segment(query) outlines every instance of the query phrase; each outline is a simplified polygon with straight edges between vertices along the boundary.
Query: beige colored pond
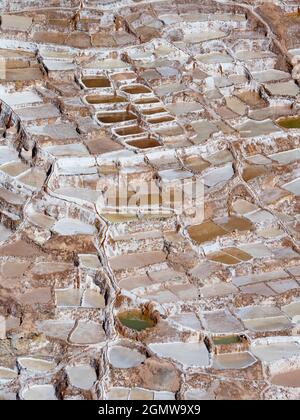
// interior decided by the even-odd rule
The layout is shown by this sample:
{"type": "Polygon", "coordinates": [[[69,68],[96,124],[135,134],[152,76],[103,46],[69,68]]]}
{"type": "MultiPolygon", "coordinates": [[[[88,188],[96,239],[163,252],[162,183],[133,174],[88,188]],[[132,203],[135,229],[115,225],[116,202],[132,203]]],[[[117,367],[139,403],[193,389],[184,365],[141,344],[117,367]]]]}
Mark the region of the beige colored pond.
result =
{"type": "Polygon", "coordinates": [[[143,138],[129,141],[128,140],[127,145],[140,149],[144,149],[153,148],[161,146],[159,142],[155,139],[150,137],[147,137],[143,138]]]}
{"type": "Polygon", "coordinates": [[[121,122],[136,120],[137,119],[136,115],[130,112],[124,111],[120,111],[116,112],[113,112],[101,113],[97,115],[98,120],[103,123],[106,124],[120,123],[121,122]]]}
{"type": "Polygon", "coordinates": [[[119,103],[123,103],[127,102],[127,101],[124,97],[116,95],[90,95],[85,97],[86,101],[90,104],[108,104],[119,103]]]}
{"type": "Polygon", "coordinates": [[[129,94],[134,95],[140,94],[151,93],[151,90],[147,87],[143,85],[128,85],[130,86],[123,87],[122,90],[123,91],[129,94]]]}
{"type": "Polygon", "coordinates": [[[298,369],[297,369],[285,372],[279,373],[271,377],[271,383],[275,385],[286,387],[300,387],[300,368],[298,369]]]}
{"type": "Polygon", "coordinates": [[[97,76],[99,77],[94,76],[92,77],[87,76],[87,77],[82,78],[82,82],[86,88],[90,88],[88,89],[95,88],[106,88],[111,86],[109,79],[103,76],[97,76]]]}
{"type": "Polygon", "coordinates": [[[276,122],[280,127],[288,129],[300,129],[300,116],[289,116],[291,117],[287,117],[279,118],[276,122]]]}
{"type": "MultiPolygon", "coordinates": [[[[233,216],[219,221],[216,223],[209,220],[197,225],[193,225],[188,228],[188,233],[192,240],[193,240],[199,244],[210,241],[215,240],[217,237],[226,235],[234,231],[247,231],[252,229],[252,224],[246,219],[238,217],[233,216]]],[[[246,254],[240,251],[235,251],[230,248],[227,248],[233,252],[234,252],[234,255],[238,255],[237,252],[245,258],[246,254]]]]}
{"type": "Polygon", "coordinates": [[[132,125],[134,126],[130,126],[121,128],[115,130],[115,133],[119,136],[127,136],[140,134],[144,133],[144,130],[140,127],[136,125],[132,125]]]}

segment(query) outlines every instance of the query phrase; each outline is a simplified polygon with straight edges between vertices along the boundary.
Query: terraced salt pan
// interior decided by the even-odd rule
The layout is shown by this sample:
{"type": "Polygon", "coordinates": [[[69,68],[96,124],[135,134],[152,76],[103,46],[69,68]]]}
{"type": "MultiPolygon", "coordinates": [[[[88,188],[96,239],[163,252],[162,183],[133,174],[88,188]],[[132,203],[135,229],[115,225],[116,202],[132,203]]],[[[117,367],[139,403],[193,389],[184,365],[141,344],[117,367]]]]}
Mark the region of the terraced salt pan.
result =
{"type": "Polygon", "coordinates": [[[29,166],[20,161],[14,161],[0,166],[0,171],[2,171],[11,176],[15,177],[20,175],[24,172],[29,169],[29,166]]]}
{"type": "Polygon", "coordinates": [[[1,224],[0,225],[0,243],[5,241],[11,236],[12,232],[6,228],[6,227],[1,224]]]}
{"type": "Polygon", "coordinates": [[[79,143],[75,144],[71,144],[62,145],[54,146],[42,147],[43,152],[48,153],[58,158],[63,157],[68,157],[72,156],[77,157],[86,157],[90,155],[88,149],[83,144],[79,143]]]}
{"type": "Polygon", "coordinates": [[[18,160],[18,155],[16,151],[6,146],[0,146],[0,165],[2,165],[6,163],[18,160]]]}
{"type": "Polygon", "coordinates": [[[272,376],[271,379],[272,384],[285,387],[300,388],[300,369],[292,369],[294,370],[289,370],[285,372],[278,373],[272,376]]]}
{"type": "Polygon", "coordinates": [[[12,381],[17,378],[17,372],[11,369],[3,367],[0,366],[0,384],[3,383],[12,381]]]}
{"type": "Polygon", "coordinates": [[[48,320],[41,322],[38,326],[38,330],[46,335],[54,338],[66,341],[68,337],[74,326],[74,321],[68,320],[61,320],[63,321],[55,320],[48,320]]]}
{"type": "Polygon", "coordinates": [[[97,290],[91,289],[87,289],[83,294],[81,306],[82,304],[82,307],[87,308],[101,309],[105,308],[105,299],[103,295],[97,290]]]}
{"type": "Polygon", "coordinates": [[[291,319],[293,323],[298,323],[300,320],[300,301],[296,301],[284,306],[281,308],[284,313],[291,319]]]}
{"type": "Polygon", "coordinates": [[[238,199],[232,204],[232,209],[233,207],[234,211],[241,215],[245,215],[249,213],[251,213],[257,210],[258,208],[256,205],[246,200],[242,199],[238,199]]]}
{"type": "Polygon", "coordinates": [[[43,60],[43,63],[45,67],[49,72],[56,71],[68,71],[75,70],[76,67],[74,63],[65,61],[53,60],[55,59],[51,60],[47,59],[48,60],[43,60]]]}
{"type": "Polygon", "coordinates": [[[235,317],[227,310],[219,310],[215,311],[207,312],[202,313],[203,323],[206,330],[212,333],[238,333],[243,331],[243,327],[239,320],[235,317]]]}
{"type": "Polygon", "coordinates": [[[269,70],[257,72],[253,72],[252,75],[255,80],[259,83],[264,83],[274,81],[278,81],[286,79],[290,79],[290,73],[274,69],[269,69],[269,70]]]}
{"type": "Polygon", "coordinates": [[[298,178],[296,179],[291,181],[283,185],[282,184],[282,189],[283,188],[289,191],[295,195],[298,196],[300,195],[300,178],[298,178]]]}
{"type": "Polygon", "coordinates": [[[52,228],[55,233],[62,235],[70,236],[77,235],[92,235],[96,233],[96,228],[93,226],[76,219],[64,218],[57,221],[52,228]]]}
{"type": "Polygon", "coordinates": [[[238,98],[234,96],[232,96],[226,98],[226,103],[227,107],[237,114],[241,116],[245,114],[247,109],[247,105],[244,103],[238,98]]]}
{"type": "Polygon", "coordinates": [[[276,161],[280,164],[286,165],[300,159],[300,148],[296,149],[293,149],[281,152],[276,153],[274,154],[268,155],[269,158],[276,161]]]}
{"type": "Polygon", "coordinates": [[[274,54],[269,51],[262,51],[256,50],[258,51],[252,50],[240,50],[235,53],[235,55],[238,60],[245,61],[254,60],[265,59],[269,57],[275,57],[275,54],[274,54]]]}
{"type": "Polygon", "coordinates": [[[67,365],[66,370],[70,384],[74,387],[86,390],[90,389],[96,381],[97,379],[96,373],[93,367],[89,365],[78,365],[76,366],[68,366],[67,365]]]}
{"type": "Polygon", "coordinates": [[[255,137],[263,135],[269,134],[280,131],[282,130],[277,126],[270,120],[260,121],[249,120],[244,123],[235,127],[240,133],[241,137],[255,137]]]}
{"type": "Polygon", "coordinates": [[[82,345],[91,345],[100,343],[104,343],[106,337],[101,324],[94,322],[89,322],[79,321],[77,326],[70,336],[70,341],[75,344],[82,345]]]}
{"type": "Polygon", "coordinates": [[[28,128],[29,133],[35,135],[49,138],[55,140],[55,141],[60,140],[78,140],[79,136],[76,130],[72,125],[64,123],[58,123],[56,124],[38,125],[34,125],[28,128]]]}
{"type": "Polygon", "coordinates": [[[54,190],[54,193],[60,196],[71,199],[75,202],[81,204],[85,202],[96,203],[100,195],[100,191],[96,191],[91,189],[77,188],[60,188],[54,190]]]}
{"type": "Polygon", "coordinates": [[[268,363],[283,359],[289,359],[300,355],[300,347],[298,338],[288,337],[270,337],[268,338],[255,340],[251,345],[250,351],[259,359],[263,362],[268,363]]]}
{"type": "Polygon", "coordinates": [[[76,307],[80,306],[80,304],[82,296],[83,291],[80,289],[76,289],[70,288],[68,289],[56,289],[55,291],[56,299],[56,303],[57,307],[76,307]]]}
{"type": "Polygon", "coordinates": [[[271,83],[267,83],[266,82],[265,87],[270,94],[274,96],[289,96],[293,97],[297,96],[299,92],[299,88],[296,83],[292,80],[287,82],[271,83]]]}
{"type": "Polygon", "coordinates": [[[98,256],[94,254],[78,254],[79,261],[80,267],[91,270],[97,270],[101,268],[101,265],[98,256]]]}
{"type": "Polygon", "coordinates": [[[203,342],[195,343],[185,343],[181,342],[179,343],[173,342],[175,343],[153,343],[149,345],[150,349],[154,352],[160,357],[169,358],[173,359],[173,360],[182,364],[187,367],[201,367],[208,366],[210,362],[208,350],[203,342]]]}
{"type": "Polygon", "coordinates": [[[60,116],[60,112],[56,106],[52,104],[36,104],[38,105],[18,108],[17,112],[18,116],[22,122],[28,123],[32,121],[38,121],[46,119],[52,119],[59,118],[60,116]]]}
{"type": "MultiPolygon", "coordinates": [[[[233,277],[233,283],[237,286],[239,287],[248,284],[252,284],[267,281],[281,279],[290,277],[288,273],[282,269],[279,269],[279,270],[268,272],[257,274],[253,274],[242,276],[237,276],[233,277]]],[[[266,311],[268,311],[269,310],[267,306],[266,311]]]]}
{"type": "Polygon", "coordinates": [[[131,349],[123,346],[114,346],[109,349],[108,353],[108,357],[109,361],[114,368],[119,368],[126,369],[138,366],[145,361],[146,357],[135,349],[131,349]]]}
{"type": "Polygon", "coordinates": [[[199,320],[195,314],[193,313],[183,313],[169,317],[169,320],[177,324],[185,329],[189,329],[195,331],[200,331],[202,330],[202,326],[199,320]]]}
{"type": "Polygon", "coordinates": [[[193,121],[191,124],[192,128],[196,131],[197,135],[193,140],[195,142],[202,142],[206,140],[214,133],[218,132],[219,130],[217,126],[213,123],[212,122],[203,120],[204,121],[193,121]]]}
{"type": "Polygon", "coordinates": [[[18,363],[22,369],[24,369],[37,373],[48,372],[52,370],[56,367],[56,363],[53,361],[48,361],[48,360],[29,357],[19,357],[18,359],[18,363]]]}
{"type": "Polygon", "coordinates": [[[234,61],[233,60],[228,54],[211,52],[211,53],[206,54],[202,54],[195,56],[195,58],[198,62],[209,65],[219,63],[217,64],[221,63],[223,64],[226,63],[231,63],[234,61]]]}
{"type": "Polygon", "coordinates": [[[191,43],[191,44],[204,42],[216,39],[220,39],[225,37],[227,35],[225,32],[217,30],[210,30],[212,31],[208,31],[194,32],[193,31],[189,32],[188,31],[185,33],[183,41],[186,43],[191,43]]]}
{"type": "Polygon", "coordinates": [[[39,167],[33,167],[35,168],[31,168],[27,171],[22,173],[16,177],[18,180],[27,186],[34,190],[36,189],[40,189],[44,183],[46,176],[46,174],[43,169],[37,168],[39,167]]]}
{"type": "Polygon", "coordinates": [[[54,386],[49,384],[50,385],[33,385],[22,391],[21,395],[23,400],[57,400],[57,398],[55,394],[55,390],[54,386]]]}
{"type": "Polygon", "coordinates": [[[33,91],[26,91],[14,93],[8,93],[3,92],[3,94],[0,90],[1,96],[1,100],[7,104],[14,109],[16,109],[23,106],[34,104],[42,103],[43,101],[41,97],[36,93],[33,91]]]}
{"type": "Polygon", "coordinates": [[[104,60],[97,60],[90,63],[84,66],[87,69],[108,70],[119,69],[126,69],[130,67],[130,65],[118,59],[106,59],[104,60]]]}
{"type": "Polygon", "coordinates": [[[228,164],[222,167],[210,169],[204,174],[204,184],[208,186],[209,187],[213,187],[222,182],[228,181],[234,174],[233,168],[231,163],[228,163],[228,164]]]}
{"type": "Polygon", "coordinates": [[[258,306],[246,307],[241,309],[237,311],[237,315],[241,318],[246,328],[253,331],[276,331],[284,329],[291,327],[291,322],[278,308],[273,306],[262,305],[258,306]]]}
{"type": "Polygon", "coordinates": [[[15,15],[10,15],[2,14],[1,17],[1,27],[2,31],[11,31],[9,30],[25,32],[29,30],[32,24],[32,19],[31,17],[15,15]]]}
{"type": "Polygon", "coordinates": [[[203,106],[198,102],[176,102],[178,103],[171,104],[166,106],[169,111],[177,116],[179,116],[192,112],[198,112],[203,111],[203,106]]]}
{"type": "Polygon", "coordinates": [[[256,362],[256,359],[248,352],[240,352],[236,353],[220,354],[214,355],[213,362],[213,368],[222,370],[231,369],[242,369],[246,368],[250,366],[256,362]]]}

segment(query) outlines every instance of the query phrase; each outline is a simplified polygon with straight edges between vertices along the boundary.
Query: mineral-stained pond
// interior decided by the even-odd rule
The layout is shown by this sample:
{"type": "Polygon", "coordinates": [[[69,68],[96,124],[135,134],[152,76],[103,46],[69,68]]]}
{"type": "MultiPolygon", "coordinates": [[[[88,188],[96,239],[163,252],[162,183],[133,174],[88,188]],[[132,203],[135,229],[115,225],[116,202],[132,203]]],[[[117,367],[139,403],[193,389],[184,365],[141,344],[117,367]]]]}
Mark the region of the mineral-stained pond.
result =
{"type": "Polygon", "coordinates": [[[138,310],[131,310],[120,313],[118,316],[119,320],[120,320],[121,324],[133,330],[137,331],[141,331],[155,326],[155,322],[149,316],[142,313],[142,311],[138,310]]]}
{"type": "Polygon", "coordinates": [[[227,345],[241,343],[241,341],[242,341],[240,336],[233,335],[231,336],[219,336],[213,337],[213,341],[214,345],[227,345]]]}
{"type": "Polygon", "coordinates": [[[300,129],[300,116],[294,116],[296,117],[290,116],[292,117],[287,117],[281,118],[276,121],[279,126],[283,128],[290,129],[300,129]]]}

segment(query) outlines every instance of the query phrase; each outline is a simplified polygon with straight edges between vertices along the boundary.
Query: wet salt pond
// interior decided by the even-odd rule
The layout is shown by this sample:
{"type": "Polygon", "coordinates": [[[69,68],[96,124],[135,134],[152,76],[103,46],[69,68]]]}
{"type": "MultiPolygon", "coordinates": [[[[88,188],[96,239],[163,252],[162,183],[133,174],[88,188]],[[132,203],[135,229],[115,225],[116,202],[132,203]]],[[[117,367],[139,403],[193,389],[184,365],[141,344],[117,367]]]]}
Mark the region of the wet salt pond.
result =
{"type": "Polygon", "coordinates": [[[135,104],[140,105],[149,104],[158,103],[161,101],[158,98],[154,97],[144,97],[146,98],[141,98],[134,101],[135,104]]]}
{"type": "Polygon", "coordinates": [[[128,141],[125,143],[128,145],[134,147],[138,149],[144,149],[160,147],[162,145],[155,139],[150,137],[146,137],[144,138],[128,141]]]}
{"type": "Polygon", "coordinates": [[[102,123],[107,124],[111,124],[129,121],[135,120],[137,119],[136,115],[130,112],[124,111],[116,111],[114,112],[100,113],[97,115],[97,119],[102,123]]]}
{"type": "Polygon", "coordinates": [[[153,328],[155,325],[155,321],[149,317],[149,316],[142,313],[142,311],[138,310],[128,310],[130,311],[125,311],[119,314],[118,313],[118,318],[122,325],[126,327],[135,331],[142,331],[148,328],[153,328]]]}
{"type": "Polygon", "coordinates": [[[151,93],[151,90],[147,87],[143,85],[130,85],[121,88],[122,91],[127,93],[131,95],[134,95],[151,93]]]}
{"type": "Polygon", "coordinates": [[[280,127],[288,129],[300,129],[300,116],[290,116],[292,117],[287,117],[279,118],[276,122],[280,127]]]}
{"type": "Polygon", "coordinates": [[[144,130],[140,127],[136,125],[132,125],[134,126],[121,127],[123,128],[115,129],[114,131],[116,135],[123,137],[132,136],[142,134],[144,133],[144,130]]]}
{"type": "Polygon", "coordinates": [[[127,99],[121,96],[115,95],[89,95],[85,97],[85,99],[88,103],[93,105],[102,104],[107,104],[122,103],[126,103],[128,102],[127,99]]]}
{"type": "Polygon", "coordinates": [[[82,78],[82,82],[85,87],[89,89],[102,88],[107,88],[111,86],[109,79],[103,76],[89,76],[82,78]]]}
{"type": "Polygon", "coordinates": [[[224,345],[237,344],[242,342],[242,340],[240,336],[238,335],[233,335],[231,336],[219,336],[213,337],[213,341],[214,345],[224,345]]]}

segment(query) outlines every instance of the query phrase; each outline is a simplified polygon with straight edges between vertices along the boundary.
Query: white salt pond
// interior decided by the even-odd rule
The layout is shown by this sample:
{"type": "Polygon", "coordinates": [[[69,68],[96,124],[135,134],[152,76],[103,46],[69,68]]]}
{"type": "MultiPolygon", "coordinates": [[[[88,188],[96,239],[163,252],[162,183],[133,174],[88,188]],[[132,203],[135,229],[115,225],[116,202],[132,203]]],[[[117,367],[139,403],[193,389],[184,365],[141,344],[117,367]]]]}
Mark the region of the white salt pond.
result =
{"type": "Polygon", "coordinates": [[[114,368],[121,368],[126,369],[134,367],[139,365],[145,361],[146,357],[137,350],[122,346],[113,346],[108,351],[108,357],[109,361],[114,368]]]}
{"type": "Polygon", "coordinates": [[[241,369],[246,368],[250,366],[256,362],[256,360],[251,353],[247,352],[237,352],[239,353],[218,354],[214,356],[213,361],[213,368],[222,370],[229,369],[241,369]]]}
{"type": "Polygon", "coordinates": [[[96,382],[97,378],[95,370],[92,366],[88,365],[78,365],[76,366],[67,366],[66,370],[70,384],[74,387],[86,390],[90,389],[93,385],[96,382]]]}
{"type": "Polygon", "coordinates": [[[71,236],[74,235],[92,235],[96,232],[96,228],[93,226],[76,219],[64,218],[56,222],[53,227],[53,231],[61,235],[71,236]]]}
{"type": "Polygon", "coordinates": [[[57,398],[55,394],[55,389],[53,385],[48,384],[46,385],[33,385],[24,390],[21,395],[23,400],[57,400],[57,398]]]}
{"type": "Polygon", "coordinates": [[[259,339],[254,341],[251,345],[250,349],[253,354],[259,359],[263,362],[267,363],[272,362],[283,359],[288,359],[292,358],[296,356],[300,356],[300,347],[299,340],[292,337],[270,337],[266,339],[259,339]]]}
{"type": "Polygon", "coordinates": [[[53,361],[48,361],[48,360],[29,357],[19,357],[18,359],[18,363],[21,368],[30,371],[37,373],[47,372],[52,370],[56,367],[56,363],[53,361]]]}
{"type": "Polygon", "coordinates": [[[153,343],[149,345],[150,349],[160,357],[169,358],[187,367],[203,367],[209,365],[209,354],[207,348],[203,342],[194,343],[174,342],[169,343],[153,343]]]}

